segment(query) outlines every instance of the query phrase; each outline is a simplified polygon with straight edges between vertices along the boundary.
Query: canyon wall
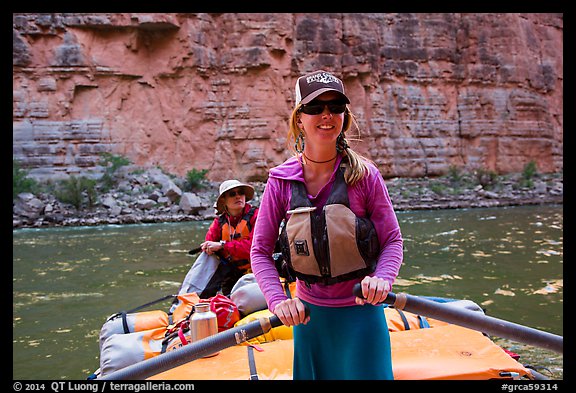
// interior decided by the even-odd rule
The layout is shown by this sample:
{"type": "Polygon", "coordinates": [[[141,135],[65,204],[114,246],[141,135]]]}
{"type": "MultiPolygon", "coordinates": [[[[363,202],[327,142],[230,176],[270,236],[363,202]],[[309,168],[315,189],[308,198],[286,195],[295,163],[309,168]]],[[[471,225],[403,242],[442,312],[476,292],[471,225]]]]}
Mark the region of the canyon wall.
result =
{"type": "Polygon", "coordinates": [[[288,119],[294,104],[294,83],[300,75],[320,68],[342,77],[360,126],[360,140],[351,144],[377,164],[385,177],[410,177],[433,176],[446,173],[451,166],[469,170],[481,168],[503,173],[521,171],[527,162],[536,161],[539,172],[561,172],[563,168],[563,14],[133,14],[13,14],[13,156],[37,178],[100,173],[99,158],[103,151],[125,156],[139,166],[156,166],[180,176],[193,169],[207,169],[210,181],[236,178],[246,181],[266,180],[268,169],[287,159],[286,136],[288,119]]]}

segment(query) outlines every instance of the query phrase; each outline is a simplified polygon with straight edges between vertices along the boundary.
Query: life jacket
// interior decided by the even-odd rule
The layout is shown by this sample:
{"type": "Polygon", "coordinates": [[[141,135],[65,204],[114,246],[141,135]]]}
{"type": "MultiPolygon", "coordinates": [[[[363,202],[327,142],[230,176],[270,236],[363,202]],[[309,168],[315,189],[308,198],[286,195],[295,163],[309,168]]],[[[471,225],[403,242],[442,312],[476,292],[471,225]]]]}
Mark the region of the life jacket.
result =
{"type": "Polygon", "coordinates": [[[291,181],[290,217],[282,229],[279,240],[282,255],[291,274],[309,284],[320,283],[328,285],[368,275],[374,271],[380,251],[378,238],[373,223],[367,218],[358,217],[350,209],[347,186],[344,177],[345,165],[341,165],[336,172],[336,178],[326,203],[321,211],[317,211],[308,198],[305,185],[298,181],[291,181]]]}
{"type": "MultiPolygon", "coordinates": [[[[229,241],[247,238],[252,231],[252,227],[251,220],[255,213],[256,207],[252,206],[234,228],[229,223],[224,213],[219,218],[219,223],[221,230],[221,240],[229,241]]],[[[242,271],[247,271],[250,267],[250,261],[246,259],[238,259],[233,257],[229,252],[223,250],[219,254],[225,259],[234,263],[237,268],[242,271]]]]}

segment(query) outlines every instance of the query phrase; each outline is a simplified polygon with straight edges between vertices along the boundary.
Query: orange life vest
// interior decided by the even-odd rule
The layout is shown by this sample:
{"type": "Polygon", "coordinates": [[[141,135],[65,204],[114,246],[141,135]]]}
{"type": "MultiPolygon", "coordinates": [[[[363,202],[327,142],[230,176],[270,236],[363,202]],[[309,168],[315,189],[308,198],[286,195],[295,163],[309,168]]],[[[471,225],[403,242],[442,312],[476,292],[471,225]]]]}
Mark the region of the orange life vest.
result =
{"type": "MultiPolygon", "coordinates": [[[[221,229],[221,238],[225,241],[230,241],[248,238],[252,230],[251,220],[257,207],[252,206],[246,214],[242,218],[235,227],[232,227],[224,214],[220,216],[219,221],[221,229]]],[[[220,254],[222,257],[233,262],[236,267],[242,271],[247,271],[250,267],[250,261],[245,259],[239,259],[235,258],[228,252],[225,249],[220,254]]]]}

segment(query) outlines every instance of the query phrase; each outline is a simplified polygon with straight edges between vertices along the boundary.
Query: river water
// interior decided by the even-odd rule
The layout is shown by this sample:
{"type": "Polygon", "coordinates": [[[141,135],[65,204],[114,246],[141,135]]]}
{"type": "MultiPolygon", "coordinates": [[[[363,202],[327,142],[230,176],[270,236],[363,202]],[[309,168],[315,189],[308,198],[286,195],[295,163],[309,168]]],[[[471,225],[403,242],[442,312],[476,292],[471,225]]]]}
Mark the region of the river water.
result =
{"type": "MultiPolygon", "coordinates": [[[[84,379],[99,367],[98,337],[101,326],[109,315],[121,310],[127,310],[168,294],[176,293],[194,258],[187,256],[187,251],[199,245],[211,222],[170,223],[116,226],[19,229],[13,232],[13,379],[84,379]]],[[[405,259],[393,291],[423,296],[437,296],[472,300],[482,306],[489,315],[563,336],[563,207],[557,205],[512,207],[399,212],[398,217],[405,241],[405,259]]],[[[539,372],[557,379],[563,379],[563,355],[503,339],[496,339],[499,344],[519,354],[521,363],[547,367],[539,372]]],[[[168,310],[170,301],[158,304],[155,308],[168,310]]]]}

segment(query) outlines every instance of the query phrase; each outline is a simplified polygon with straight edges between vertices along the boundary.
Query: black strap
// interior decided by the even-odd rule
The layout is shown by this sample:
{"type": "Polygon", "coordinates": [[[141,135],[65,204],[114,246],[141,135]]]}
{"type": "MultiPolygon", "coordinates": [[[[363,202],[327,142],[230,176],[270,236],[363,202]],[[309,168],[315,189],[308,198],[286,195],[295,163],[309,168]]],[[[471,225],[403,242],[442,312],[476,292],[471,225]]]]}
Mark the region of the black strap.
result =
{"type": "Polygon", "coordinates": [[[284,282],[284,291],[287,297],[289,298],[293,298],[293,297],[290,290],[289,282],[290,281],[286,280],[284,282]]]}
{"type": "MultiPolygon", "coordinates": [[[[346,169],[346,162],[344,158],[339,168],[337,169],[334,182],[328,198],[325,204],[327,205],[332,204],[341,204],[350,207],[346,181],[345,182],[344,173],[346,169]]],[[[290,208],[295,209],[299,207],[311,207],[313,206],[307,195],[307,190],[305,185],[302,181],[293,180],[291,183],[291,195],[290,208]]]]}
{"type": "Polygon", "coordinates": [[[249,232],[252,232],[252,225],[251,220],[255,213],[256,208],[253,206],[249,209],[248,213],[242,218],[247,221],[247,225],[249,232]]]}
{"type": "Polygon", "coordinates": [[[341,166],[337,170],[334,183],[329,197],[326,202],[326,205],[333,204],[341,204],[346,206],[350,208],[347,185],[345,181],[344,175],[345,167],[341,166]]]}
{"type": "Polygon", "coordinates": [[[250,345],[246,348],[248,348],[248,362],[250,374],[250,380],[259,380],[256,368],[256,365],[254,355],[254,351],[253,347],[250,345]]]}
{"type": "Polygon", "coordinates": [[[126,313],[133,313],[139,310],[147,307],[154,304],[165,300],[169,298],[177,298],[177,295],[173,294],[170,294],[152,301],[143,305],[137,307],[127,311],[126,313]]]}
{"type": "Polygon", "coordinates": [[[154,304],[169,298],[173,298],[177,301],[177,295],[171,294],[142,305],[127,311],[121,311],[114,314],[110,316],[107,320],[107,322],[115,319],[119,317],[122,317],[122,322],[124,333],[131,333],[128,326],[127,319],[127,315],[154,304]]]}
{"type": "Polygon", "coordinates": [[[120,313],[122,320],[122,324],[124,332],[124,334],[126,334],[130,333],[129,327],[127,321],[127,312],[123,311],[120,313]]]}
{"type": "Polygon", "coordinates": [[[394,309],[399,313],[399,314],[401,318],[404,325],[404,329],[406,330],[410,330],[410,326],[405,315],[403,311],[397,308],[394,309]]]}
{"type": "Polygon", "coordinates": [[[176,330],[171,333],[167,333],[164,339],[162,340],[161,345],[161,354],[165,353],[170,342],[178,335],[178,331],[176,330]]]}
{"type": "MultiPolygon", "coordinates": [[[[127,311],[121,311],[113,317],[121,316],[123,329],[125,334],[131,333],[128,326],[127,317],[128,314],[131,314],[141,309],[145,308],[149,306],[167,299],[172,298],[177,299],[177,295],[171,294],[158,299],[152,301],[143,305],[139,306],[127,311]]],[[[108,319],[113,319],[112,317],[108,319]]]]}
{"type": "Polygon", "coordinates": [[[313,206],[311,202],[308,198],[306,188],[303,182],[294,180],[295,181],[291,181],[291,192],[290,209],[295,209],[299,207],[311,207],[313,206]]]}

